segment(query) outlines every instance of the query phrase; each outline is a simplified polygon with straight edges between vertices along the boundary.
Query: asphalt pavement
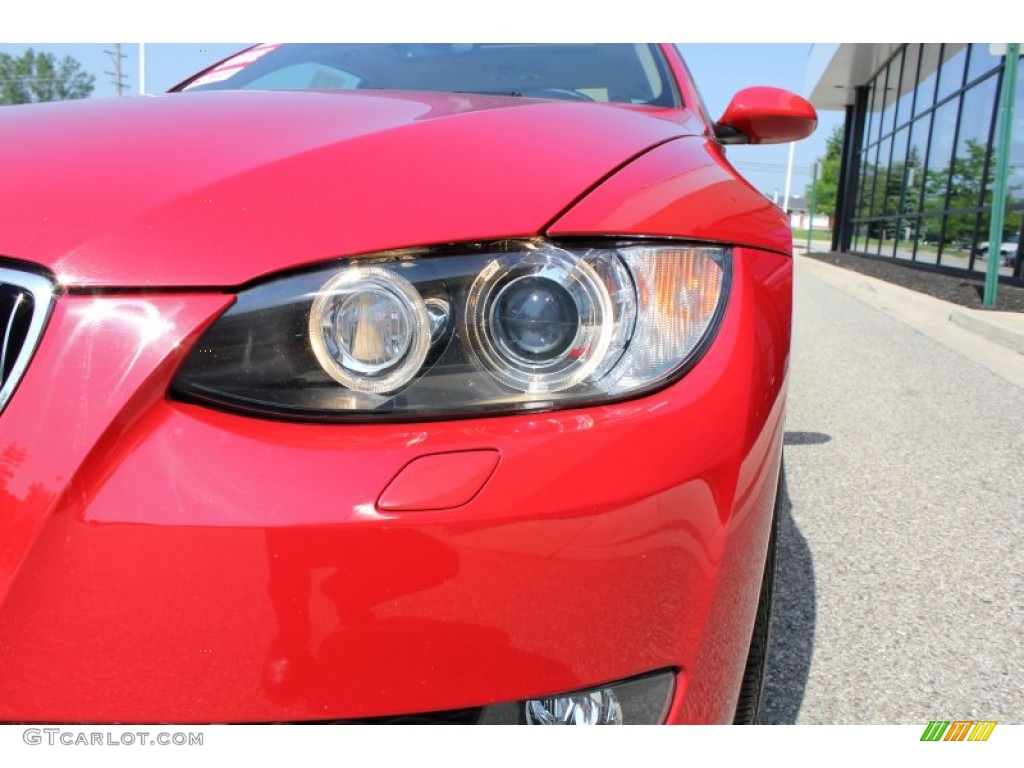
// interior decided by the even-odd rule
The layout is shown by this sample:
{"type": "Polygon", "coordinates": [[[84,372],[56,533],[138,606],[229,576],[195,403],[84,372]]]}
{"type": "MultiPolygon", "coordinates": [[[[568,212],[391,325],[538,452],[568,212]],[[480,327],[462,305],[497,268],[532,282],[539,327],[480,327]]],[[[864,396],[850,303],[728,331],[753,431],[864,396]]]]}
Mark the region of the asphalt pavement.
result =
{"type": "MultiPolygon", "coordinates": [[[[779,561],[767,680],[760,721],[766,723],[876,724],[968,719],[1024,723],[1024,355],[1011,345],[1019,338],[1010,318],[1004,335],[978,332],[953,319],[958,307],[798,256],[779,561]]],[[[1004,319],[989,314],[983,322],[999,326],[1004,319]]]]}

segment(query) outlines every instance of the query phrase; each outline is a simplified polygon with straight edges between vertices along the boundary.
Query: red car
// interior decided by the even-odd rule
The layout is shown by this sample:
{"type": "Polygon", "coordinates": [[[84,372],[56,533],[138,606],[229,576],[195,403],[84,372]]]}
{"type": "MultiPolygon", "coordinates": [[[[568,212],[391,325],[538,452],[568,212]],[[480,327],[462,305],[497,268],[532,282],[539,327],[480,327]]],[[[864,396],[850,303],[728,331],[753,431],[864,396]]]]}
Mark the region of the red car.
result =
{"type": "Polygon", "coordinates": [[[0,524],[0,722],[372,722],[677,723],[750,721],[757,708],[767,629],[791,319],[791,239],[786,216],[730,167],[722,144],[792,141],[814,130],[815,111],[801,98],[767,87],[741,91],[718,122],[709,119],[679,55],[672,45],[258,45],[160,96],[7,107],[0,116],[0,524]]]}

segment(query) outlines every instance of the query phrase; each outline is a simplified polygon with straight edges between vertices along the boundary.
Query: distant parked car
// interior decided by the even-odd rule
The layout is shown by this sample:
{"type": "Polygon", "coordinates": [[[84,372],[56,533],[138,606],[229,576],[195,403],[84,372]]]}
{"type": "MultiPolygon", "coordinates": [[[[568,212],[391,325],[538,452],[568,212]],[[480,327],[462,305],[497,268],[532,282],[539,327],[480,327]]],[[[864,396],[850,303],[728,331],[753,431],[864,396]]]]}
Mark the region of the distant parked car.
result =
{"type": "MultiPolygon", "coordinates": [[[[1012,265],[1019,249],[1019,234],[1014,234],[1007,237],[1000,245],[1000,253],[1004,266],[1008,266],[1012,265]]],[[[987,259],[989,250],[989,242],[987,241],[978,244],[977,252],[980,257],[987,259]]]]}

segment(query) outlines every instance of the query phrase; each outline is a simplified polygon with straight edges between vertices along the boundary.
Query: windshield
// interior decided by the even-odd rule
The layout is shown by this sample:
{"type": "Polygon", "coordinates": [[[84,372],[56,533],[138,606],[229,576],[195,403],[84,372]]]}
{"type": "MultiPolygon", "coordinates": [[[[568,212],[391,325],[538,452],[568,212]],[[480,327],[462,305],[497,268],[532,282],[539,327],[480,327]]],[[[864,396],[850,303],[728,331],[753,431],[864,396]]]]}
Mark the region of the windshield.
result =
{"type": "Polygon", "coordinates": [[[680,101],[659,47],[645,44],[297,44],[256,46],[224,61],[173,90],[270,89],[328,90],[383,89],[460,92],[678,107],[680,101]]]}

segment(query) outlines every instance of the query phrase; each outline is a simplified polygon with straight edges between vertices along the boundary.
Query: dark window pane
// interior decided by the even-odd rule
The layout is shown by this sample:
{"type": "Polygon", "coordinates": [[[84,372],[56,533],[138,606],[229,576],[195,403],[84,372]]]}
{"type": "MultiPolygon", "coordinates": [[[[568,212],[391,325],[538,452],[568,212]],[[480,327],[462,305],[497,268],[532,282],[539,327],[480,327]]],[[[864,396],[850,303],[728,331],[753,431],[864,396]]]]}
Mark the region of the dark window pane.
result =
{"type": "Polygon", "coordinates": [[[870,216],[871,202],[871,196],[873,189],[876,172],[875,165],[877,158],[877,145],[868,150],[863,158],[862,175],[858,198],[857,215],[858,218],[864,218],[870,216]]]}
{"type": "Polygon", "coordinates": [[[920,81],[917,91],[917,98],[915,106],[915,114],[920,114],[934,104],[934,96],[938,73],[939,57],[941,44],[924,44],[922,51],[922,58],[919,77],[920,81]]]}
{"type": "Polygon", "coordinates": [[[872,81],[868,103],[868,112],[866,124],[865,139],[865,147],[877,142],[879,136],[881,104],[884,87],[884,70],[880,78],[876,78],[872,81]]]}
{"type": "Polygon", "coordinates": [[[890,62],[888,69],[888,76],[886,82],[886,95],[882,118],[882,136],[893,132],[896,115],[896,107],[898,100],[902,58],[902,49],[890,62]]]}
{"type": "Polygon", "coordinates": [[[949,214],[946,219],[945,232],[940,253],[940,263],[945,266],[963,269],[967,269],[969,265],[969,259],[976,218],[976,213],[949,214]]]}
{"type": "Polygon", "coordinates": [[[891,138],[887,138],[879,144],[878,167],[874,185],[870,192],[871,198],[871,216],[875,217],[885,215],[884,204],[886,193],[887,175],[891,149],[891,138]]]}
{"type": "Polygon", "coordinates": [[[896,232],[896,220],[892,218],[885,218],[881,219],[875,219],[868,223],[869,252],[880,255],[891,256],[895,242],[896,232]]]}
{"type": "Polygon", "coordinates": [[[935,113],[932,126],[931,143],[925,179],[925,192],[924,211],[929,212],[939,212],[944,209],[948,183],[949,167],[952,153],[959,103],[957,98],[940,107],[935,113]]]}
{"type": "Polygon", "coordinates": [[[940,101],[962,87],[964,70],[967,54],[967,46],[963,44],[950,44],[946,43],[943,52],[943,61],[940,71],[938,101],[940,101]]]}
{"type": "Polygon", "coordinates": [[[917,250],[916,261],[931,264],[935,264],[937,260],[938,244],[940,236],[942,221],[940,217],[924,217],[919,225],[920,239],[917,250]]]}
{"type": "Polygon", "coordinates": [[[898,219],[892,219],[888,221],[887,239],[883,244],[881,254],[891,258],[895,257],[897,248],[901,234],[901,227],[898,219]]]}
{"type": "Polygon", "coordinates": [[[990,239],[991,211],[987,210],[980,215],[976,241],[973,248],[974,256],[974,260],[973,269],[983,272],[987,271],[987,253],[980,251],[983,244],[987,246],[990,239]]]}
{"type": "Polygon", "coordinates": [[[991,71],[1002,64],[1002,56],[993,56],[989,50],[989,44],[985,43],[973,43],[970,47],[967,82],[971,82],[984,74],[991,71]]]}
{"type": "MultiPolygon", "coordinates": [[[[1022,212],[1018,210],[1007,210],[1004,222],[1003,237],[999,238],[998,257],[999,274],[1007,276],[1014,276],[1020,241],[1022,212]]],[[[977,243],[975,250],[974,270],[981,272],[986,272],[988,267],[988,254],[997,250],[991,247],[992,240],[990,236],[991,213],[987,210],[981,214],[977,234],[977,243]],[[984,251],[981,250],[981,245],[985,247],[984,251]]]]}
{"type": "Polygon", "coordinates": [[[866,239],[864,248],[864,252],[873,255],[878,255],[881,247],[881,240],[880,236],[881,226],[880,222],[868,222],[867,226],[866,239]]]}
{"type": "Polygon", "coordinates": [[[902,212],[902,198],[906,172],[906,159],[909,129],[903,128],[893,138],[893,152],[886,184],[883,208],[884,215],[895,215],[902,212]]]}
{"type": "Polygon", "coordinates": [[[914,218],[902,218],[898,220],[897,233],[897,241],[894,255],[897,259],[910,260],[913,258],[918,236],[918,219],[914,218]]]}
{"type": "Polygon", "coordinates": [[[897,124],[907,123],[911,117],[915,91],[916,76],[921,46],[917,44],[907,44],[899,90],[899,100],[897,108],[897,124]]]}
{"type": "MultiPolygon", "coordinates": [[[[981,194],[985,179],[985,169],[992,112],[996,96],[996,77],[992,76],[965,92],[963,99],[960,129],[954,161],[950,189],[949,209],[953,210],[973,208],[981,204],[981,194]]],[[[962,238],[965,233],[958,231],[955,236],[962,238]]]]}
{"type": "Polygon", "coordinates": [[[911,133],[906,165],[906,194],[904,198],[903,213],[915,213],[919,211],[920,201],[925,179],[924,168],[924,162],[927,151],[929,121],[926,117],[915,121],[911,127],[911,133]]]}
{"type": "Polygon", "coordinates": [[[858,251],[866,253],[869,251],[868,234],[868,227],[867,223],[863,223],[858,226],[858,244],[859,242],[858,251]]]}

